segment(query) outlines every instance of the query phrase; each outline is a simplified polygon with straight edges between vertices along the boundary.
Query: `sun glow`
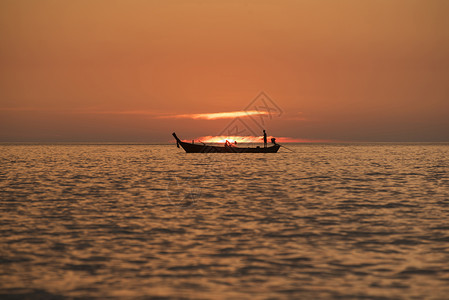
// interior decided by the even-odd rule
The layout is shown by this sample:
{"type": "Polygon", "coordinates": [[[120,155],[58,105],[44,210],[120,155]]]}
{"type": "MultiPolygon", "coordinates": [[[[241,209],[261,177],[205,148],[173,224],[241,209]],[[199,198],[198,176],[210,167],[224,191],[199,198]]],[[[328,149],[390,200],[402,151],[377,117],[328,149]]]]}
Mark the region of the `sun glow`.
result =
{"type": "Polygon", "coordinates": [[[197,139],[205,143],[224,143],[227,141],[226,140],[232,143],[236,142],[239,143],[254,143],[263,142],[263,140],[261,137],[249,136],[204,136],[197,139]]]}
{"type": "MultiPolygon", "coordinates": [[[[237,142],[237,144],[242,143],[263,143],[263,136],[203,136],[193,140],[197,143],[225,143],[226,140],[232,143],[237,142]]],[[[325,142],[330,142],[327,140],[319,140],[299,139],[287,137],[275,137],[277,143],[302,143],[325,142]]],[[[268,136],[266,140],[270,143],[272,136],[268,136]]],[[[192,140],[183,140],[186,142],[192,142],[192,140]]]]}

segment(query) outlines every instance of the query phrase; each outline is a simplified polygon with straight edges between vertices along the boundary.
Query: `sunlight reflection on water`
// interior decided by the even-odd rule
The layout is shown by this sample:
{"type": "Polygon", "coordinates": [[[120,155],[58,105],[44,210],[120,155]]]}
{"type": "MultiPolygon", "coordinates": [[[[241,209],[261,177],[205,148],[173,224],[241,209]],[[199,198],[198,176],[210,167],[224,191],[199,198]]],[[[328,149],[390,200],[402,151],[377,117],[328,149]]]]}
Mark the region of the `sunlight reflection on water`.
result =
{"type": "Polygon", "coordinates": [[[289,146],[295,153],[284,151],[277,154],[186,154],[172,145],[1,145],[0,194],[1,204],[0,225],[0,296],[16,294],[23,297],[136,297],[145,295],[194,298],[263,298],[267,297],[320,298],[403,298],[432,296],[443,299],[449,291],[449,176],[449,146],[422,144],[347,144],[310,144],[289,146]]]}

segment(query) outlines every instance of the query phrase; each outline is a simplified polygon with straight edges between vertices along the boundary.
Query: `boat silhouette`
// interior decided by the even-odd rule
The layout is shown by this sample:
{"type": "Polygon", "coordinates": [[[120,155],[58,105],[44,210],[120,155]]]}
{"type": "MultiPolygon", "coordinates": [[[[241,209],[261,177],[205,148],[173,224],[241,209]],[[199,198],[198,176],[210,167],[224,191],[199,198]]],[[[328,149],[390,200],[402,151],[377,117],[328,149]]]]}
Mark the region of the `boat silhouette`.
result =
{"type": "Polygon", "coordinates": [[[277,153],[281,145],[275,143],[274,139],[272,139],[274,145],[267,147],[237,147],[236,145],[232,144],[227,141],[224,146],[218,146],[208,145],[203,143],[201,144],[189,143],[181,141],[177,136],[175,132],[171,135],[173,135],[176,140],[178,149],[180,146],[188,153],[277,153]]]}

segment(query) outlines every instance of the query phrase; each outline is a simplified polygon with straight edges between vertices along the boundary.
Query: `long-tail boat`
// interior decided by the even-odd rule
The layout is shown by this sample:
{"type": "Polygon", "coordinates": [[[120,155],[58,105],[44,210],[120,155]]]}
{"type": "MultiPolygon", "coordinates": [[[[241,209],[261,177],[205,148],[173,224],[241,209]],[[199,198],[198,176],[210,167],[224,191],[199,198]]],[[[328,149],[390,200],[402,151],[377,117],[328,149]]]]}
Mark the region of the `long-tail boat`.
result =
{"type": "Polygon", "coordinates": [[[281,145],[277,144],[273,138],[272,141],[274,145],[267,147],[239,147],[227,141],[223,146],[216,146],[204,144],[204,143],[200,144],[190,143],[181,141],[177,136],[175,132],[171,135],[173,135],[176,140],[178,148],[182,147],[187,153],[277,153],[281,145]]]}

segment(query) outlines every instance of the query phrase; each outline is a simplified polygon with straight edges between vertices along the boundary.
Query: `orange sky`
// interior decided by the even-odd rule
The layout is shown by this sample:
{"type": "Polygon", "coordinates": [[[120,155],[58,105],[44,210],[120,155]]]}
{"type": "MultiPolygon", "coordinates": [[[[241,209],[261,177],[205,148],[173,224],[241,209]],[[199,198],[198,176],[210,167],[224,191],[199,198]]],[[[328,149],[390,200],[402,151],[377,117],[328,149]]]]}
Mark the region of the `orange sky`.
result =
{"type": "Polygon", "coordinates": [[[221,1],[79,0],[75,1],[43,0],[1,0],[0,8],[0,141],[59,141],[162,142],[171,141],[171,131],[186,139],[219,134],[229,123],[230,119],[184,118],[166,116],[189,115],[241,111],[263,90],[284,112],[264,125],[270,135],[307,140],[384,141],[449,141],[449,0],[363,0],[301,0],[291,1],[239,0],[221,1]]]}

